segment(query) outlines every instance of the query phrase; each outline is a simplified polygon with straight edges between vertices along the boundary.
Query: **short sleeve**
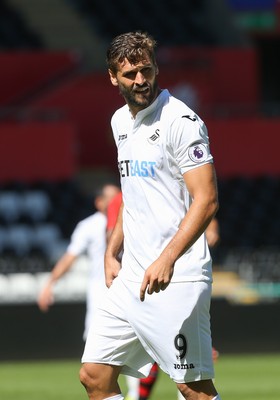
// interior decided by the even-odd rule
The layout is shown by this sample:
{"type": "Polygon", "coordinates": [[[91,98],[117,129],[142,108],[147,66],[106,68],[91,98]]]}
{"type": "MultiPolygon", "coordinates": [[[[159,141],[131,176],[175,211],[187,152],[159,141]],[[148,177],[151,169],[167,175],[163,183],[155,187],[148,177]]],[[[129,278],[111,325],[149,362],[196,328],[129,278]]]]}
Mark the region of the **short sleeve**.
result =
{"type": "Polygon", "coordinates": [[[86,226],[87,225],[82,222],[80,222],[76,227],[73,232],[71,238],[70,243],[66,251],[76,256],[78,256],[86,252],[87,251],[88,241],[88,230],[86,226]]]}
{"type": "Polygon", "coordinates": [[[207,129],[203,121],[199,117],[195,115],[184,115],[176,119],[171,126],[169,137],[169,146],[173,154],[173,156],[182,174],[190,170],[206,163],[213,162],[213,158],[210,152],[209,141],[207,129]]]}

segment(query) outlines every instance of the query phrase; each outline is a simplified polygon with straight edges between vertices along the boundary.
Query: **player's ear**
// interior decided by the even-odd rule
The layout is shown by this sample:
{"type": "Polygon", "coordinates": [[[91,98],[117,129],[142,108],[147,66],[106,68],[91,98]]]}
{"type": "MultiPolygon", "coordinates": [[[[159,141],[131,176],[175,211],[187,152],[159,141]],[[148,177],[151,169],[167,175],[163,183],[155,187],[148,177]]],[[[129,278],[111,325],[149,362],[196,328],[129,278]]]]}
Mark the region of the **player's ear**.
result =
{"type": "Polygon", "coordinates": [[[159,65],[155,64],[155,74],[158,75],[159,71],[158,66],[159,65]]]}
{"type": "Polygon", "coordinates": [[[111,82],[114,86],[118,86],[118,82],[115,74],[110,70],[108,70],[111,82]]]}
{"type": "Polygon", "coordinates": [[[95,200],[94,201],[95,208],[100,211],[101,211],[102,205],[102,196],[97,196],[95,200]]]}

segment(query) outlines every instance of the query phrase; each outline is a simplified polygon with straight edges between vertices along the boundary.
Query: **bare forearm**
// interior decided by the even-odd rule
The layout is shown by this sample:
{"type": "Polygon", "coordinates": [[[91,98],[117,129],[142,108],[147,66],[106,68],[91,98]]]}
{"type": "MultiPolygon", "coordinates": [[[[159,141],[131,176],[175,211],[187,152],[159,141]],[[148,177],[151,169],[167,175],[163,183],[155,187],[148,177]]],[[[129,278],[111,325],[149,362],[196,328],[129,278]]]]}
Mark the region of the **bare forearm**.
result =
{"type": "Polygon", "coordinates": [[[117,258],[117,257],[122,250],[123,248],[123,241],[124,237],[123,232],[123,203],[122,203],[119,211],[118,216],[116,223],[116,224],[113,230],[107,237],[108,242],[106,251],[105,256],[105,260],[107,255],[108,256],[109,256],[117,258]]]}
{"type": "Polygon", "coordinates": [[[109,240],[105,254],[105,260],[106,258],[107,257],[112,257],[117,258],[123,248],[123,233],[122,226],[118,224],[117,224],[113,231],[109,240]]]}
{"type": "Polygon", "coordinates": [[[68,253],[65,253],[56,264],[53,269],[51,273],[49,281],[52,283],[53,283],[60,279],[72,266],[72,265],[76,258],[77,257],[73,255],[68,253]]]}
{"type": "Polygon", "coordinates": [[[180,225],[178,230],[172,239],[163,251],[160,257],[166,257],[173,263],[185,252],[188,250],[203,233],[214,216],[217,211],[218,207],[216,200],[210,203],[202,204],[194,201],[191,206],[188,212],[182,221],[180,225]]]}
{"type": "Polygon", "coordinates": [[[212,219],[215,215],[219,206],[215,200],[210,203],[202,204],[199,202],[193,202],[188,212],[185,217],[182,221],[180,225],[178,230],[172,239],[163,251],[161,256],[167,257],[174,263],[184,252],[188,250],[203,233],[212,219]]]}
{"type": "Polygon", "coordinates": [[[122,217],[120,214],[115,227],[109,240],[105,254],[105,259],[104,257],[105,265],[105,278],[106,286],[109,287],[112,285],[113,280],[117,277],[121,267],[120,258],[120,254],[122,250],[123,246],[123,236],[122,221],[122,217]]]}
{"type": "Polygon", "coordinates": [[[218,221],[216,217],[214,217],[209,224],[205,232],[207,241],[210,248],[212,248],[218,244],[220,240],[219,225],[218,221]]]}
{"type": "Polygon", "coordinates": [[[54,301],[53,289],[55,282],[65,274],[71,267],[73,262],[77,257],[66,252],[60,259],[54,267],[47,282],[39,294],[37,301],[39,308],[44,312],[48,311],[49,307],[54,301]]]}

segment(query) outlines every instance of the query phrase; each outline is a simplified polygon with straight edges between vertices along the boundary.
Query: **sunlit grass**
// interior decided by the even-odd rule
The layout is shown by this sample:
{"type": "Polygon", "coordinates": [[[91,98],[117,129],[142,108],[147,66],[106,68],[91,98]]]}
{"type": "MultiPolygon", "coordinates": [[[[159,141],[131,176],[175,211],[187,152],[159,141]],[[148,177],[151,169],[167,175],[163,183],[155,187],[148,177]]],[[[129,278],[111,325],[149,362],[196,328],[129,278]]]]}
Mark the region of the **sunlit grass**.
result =
{"type": "MultiPolygon", "coordinates": [[[[53,361],[15,362],[0,362],[0,399],[7,400],[68,400],[87,399],[86,393],[79,381],[78,377],[80,366],[79,361],[67,360],[53,361]]],[[[223,400],[279,400],[280,388],[279,374],[280,370],[280,354],[226,355],[222,354],[215,365],[216,373],[215,384],[220,393],[223,400]]],[[[151,400],[177,400],[177,393],[175,385],[165,374],[161,372],[152,393],[151,400]]],[[[120,383],[124,393],[126,390],[125,379],[121,376],[120,383]]]]}

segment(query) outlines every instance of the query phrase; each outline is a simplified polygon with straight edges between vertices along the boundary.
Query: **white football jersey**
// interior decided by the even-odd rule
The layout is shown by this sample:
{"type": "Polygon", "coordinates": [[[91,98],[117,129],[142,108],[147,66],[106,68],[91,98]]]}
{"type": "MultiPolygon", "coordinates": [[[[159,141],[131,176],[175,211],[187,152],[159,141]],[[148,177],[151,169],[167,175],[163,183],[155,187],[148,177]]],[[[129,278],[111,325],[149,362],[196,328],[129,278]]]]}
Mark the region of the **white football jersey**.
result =
{"type": "Polygon", "coordinates": [[[107,220],[105,215],[98,211],[78,223],[72,234],[70,243],[66,251],[76,256],[84,254],[88,256],[90,264],[90,268],[88,284],[87,299],[87,312],[86,316],[84,337],[86,337],[90,324],[98,304],[104,297],[107,288],[105,283],[104,262],[104,255],[106,247],[106,228],[107,220]]]}
{"type": "MultiPolygon", "coordinates": [[[[114,137],[118,150],[118,160],[124,204],[123,220],[124,238],[124,250],[121,274],[127,279],[134,281],[142,281],[144,272],[159,255],[175,234],[191,203],[191,198],[184,183],[183,174],[206,163],[212,162],[212,157],[210,153],[207,130],[202,120],[184,103],[170,95],[169,90],[163,90],[155,101],[147,108],[138,112],[134,120],[127,105],[116,111],[112,118],[112,126],[114,137]]],[[[197,281],[204,280],[208,281],[212,279],[211,258],[204,233],[187,252],[179,258],[175,265],[172,281],[197,281]]]]}

